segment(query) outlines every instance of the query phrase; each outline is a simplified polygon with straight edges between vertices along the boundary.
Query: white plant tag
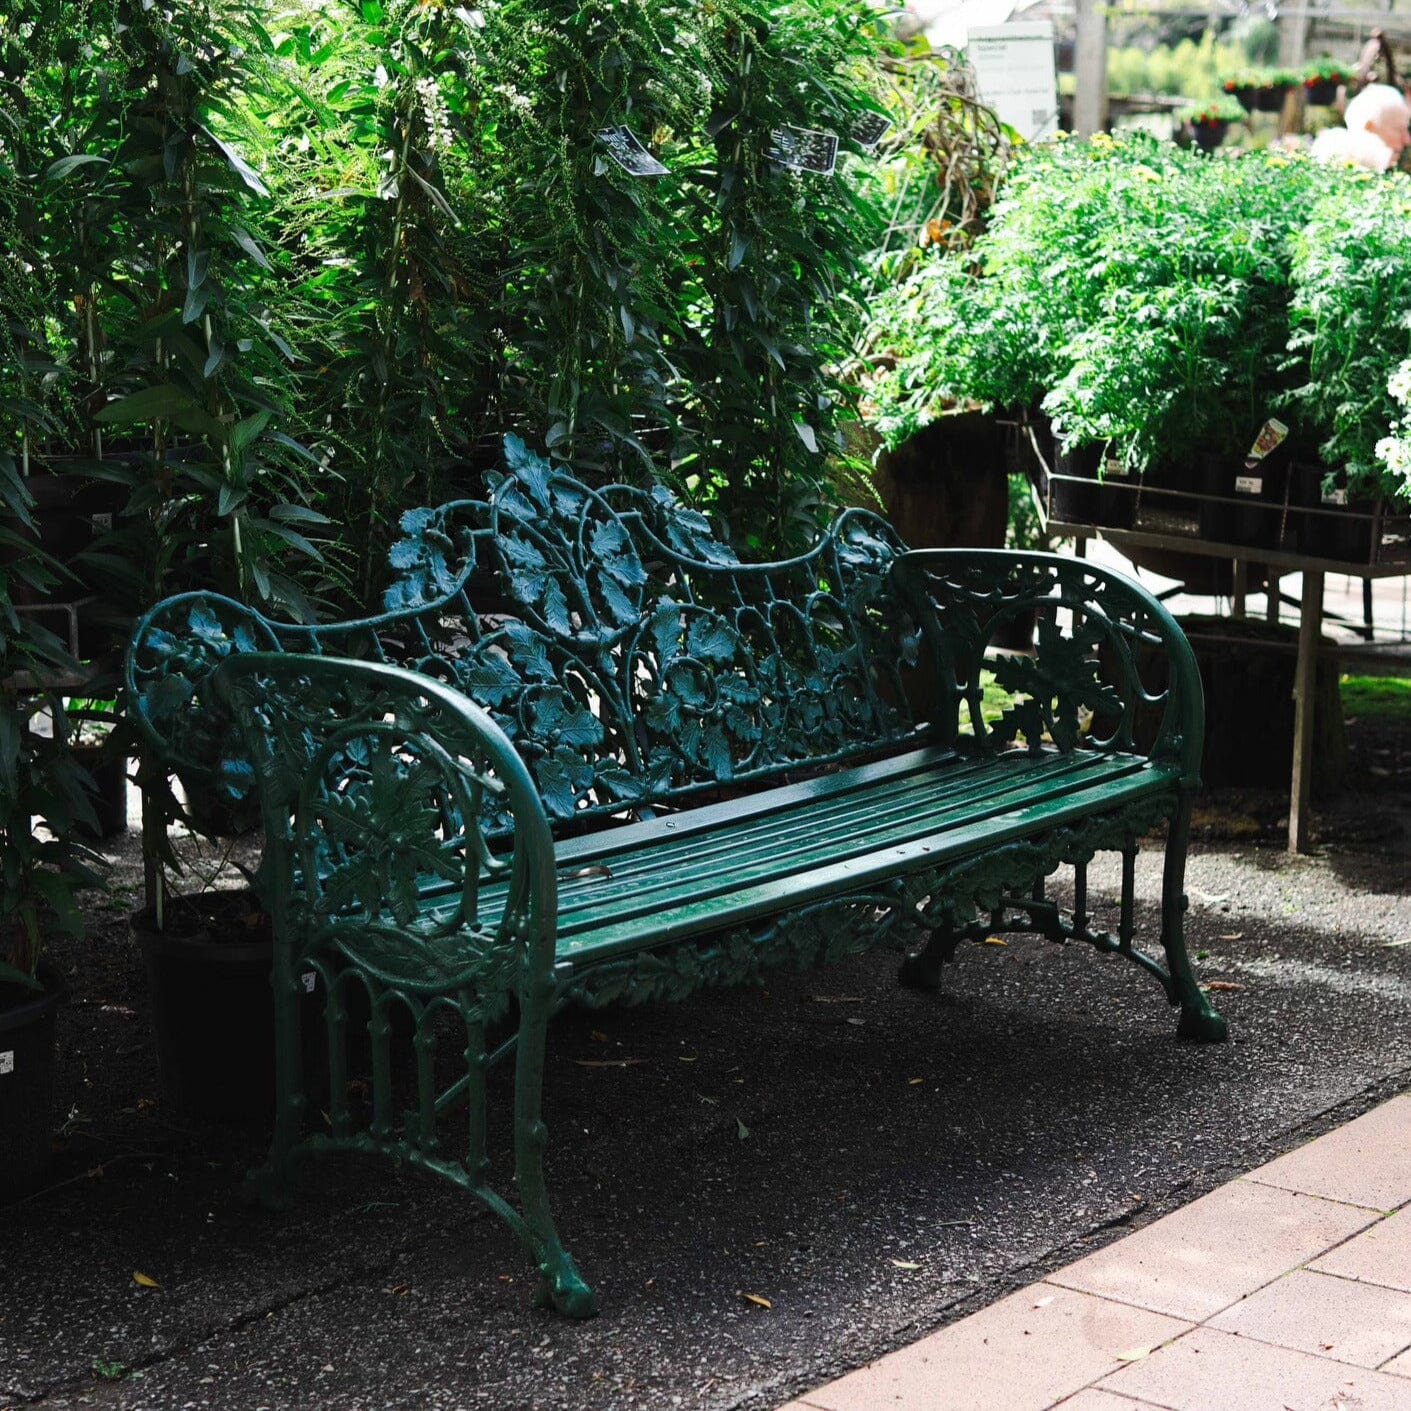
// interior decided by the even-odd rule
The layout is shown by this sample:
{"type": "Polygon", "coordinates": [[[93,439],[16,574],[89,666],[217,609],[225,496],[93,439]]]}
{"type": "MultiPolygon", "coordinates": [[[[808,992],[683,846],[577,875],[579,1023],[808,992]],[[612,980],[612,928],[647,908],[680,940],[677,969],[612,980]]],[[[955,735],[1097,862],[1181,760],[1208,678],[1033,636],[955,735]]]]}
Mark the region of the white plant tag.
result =
{"type": "Polygon", "coordinates": [[[316,973],[311,971],[305,972],[300,976],[305,993],[314,993],[316,986],[316,973]]]}
{"type": "Polygon", "coordinates": [[[653,156],[626,124],[597,131],[595,136],[606,148],[610,157],[621,169],[632,175],[640,177],[653,177],[668,174],[668,168],[653,156]]]}
{"type": "Polygon", "coordinates": [[[1242,475],[1235,478],[1235,489],[1237,493],[1255,495],[1262,494],[1262,477],[1256,477],[1242,475]]]}
{"type": "Polygon", "coordinates": [[[1347,506],[1347,492],[1345,488],[1333,488],[1322,492],[1321,501],[1326,505],[1347,506]]]}
{"type": "Polygon", "coordinates": [[[0,1076],[8,1075],[14,1071],[14,1051],[5,1051],[0,1053],[0,1076]]]}
{"type": "Polygon", "coordinates": [[[770,159],[790,169],[815,172],[821,175],[832,175],[835,170],[838,150],[838,138],[834,133],[784,126],[771,131],[771,145],[768,151],[770,159]]]}
{"type": "Polygon", "coordinates": [[[1120,457],[1107,457],[1105,464],[1105,476],[1111,478],[1129,478],[1129,470],[1126,464],[1120,457]]]}

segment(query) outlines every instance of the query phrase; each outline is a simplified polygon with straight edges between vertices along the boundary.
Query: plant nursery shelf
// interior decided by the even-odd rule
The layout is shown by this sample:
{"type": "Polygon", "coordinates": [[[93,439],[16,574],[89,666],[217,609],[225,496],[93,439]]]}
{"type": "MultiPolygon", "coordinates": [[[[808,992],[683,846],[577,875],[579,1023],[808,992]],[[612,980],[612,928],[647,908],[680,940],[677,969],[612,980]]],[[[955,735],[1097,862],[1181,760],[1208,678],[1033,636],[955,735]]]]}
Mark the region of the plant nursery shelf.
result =
{"type": "MultiPolygon", "coordinates": [[[[1329,572],[1368,580],[1411,575],[1411,544],[1401,541],[1382,545],[1376,563],[1359,563],[1311,557],[1287,551],[1213,542],[1181,535],[1168,535],[1049,520],[1046,527],[1053,537],[1075,539],[1081,556],[1087,539],[1100,536],[1120,551],[1151,548],[1231,561],[1236,565],[1236,583],[1243,582],[1243,566],[1251,562],[1264,565],[1275,573],[1301,573],[1302,583],[1297,660],[1295,670],[1295,717],[1289,817],[1289,851],[1307,852],[1311,843],[1311,767],[1314,732],[1314,685],[1322,636],[1324,580],[1329,572]]],[[[1378,652],[1387,653],[1387,649],[1368,646],[1350,649],[1358,656],[1358,669],[1363,671],[1378,652]]],[[[1390,655],[1401,661],[1408,661],[1404,646],[1390,648],[1390,655]]]]}

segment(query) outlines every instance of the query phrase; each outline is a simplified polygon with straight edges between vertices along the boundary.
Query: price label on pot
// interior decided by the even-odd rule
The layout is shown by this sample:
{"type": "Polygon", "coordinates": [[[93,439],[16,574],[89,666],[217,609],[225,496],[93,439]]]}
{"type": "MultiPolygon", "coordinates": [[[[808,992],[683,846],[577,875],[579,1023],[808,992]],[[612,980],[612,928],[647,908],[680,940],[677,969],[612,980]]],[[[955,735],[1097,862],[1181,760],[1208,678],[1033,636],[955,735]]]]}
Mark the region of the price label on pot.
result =
{"type": "Polygon", "coordinates": [[[304,991],[308,993],[314,993],[316,986],[316,973],[311,971],[302,974],[301,979],[304,991]]]}
{"type": "Polygon", "coordinates": [[[14,1072],[14,1051],[5,1051],[0,1053],[0,1077],[14,1072]]]}
{"type": "Polygon", "coordinates": [[[1262,477],[1242,475],[1235,478],[1235,489],[1237,493],[1253,495],[1262,494],[1262,477]]]}

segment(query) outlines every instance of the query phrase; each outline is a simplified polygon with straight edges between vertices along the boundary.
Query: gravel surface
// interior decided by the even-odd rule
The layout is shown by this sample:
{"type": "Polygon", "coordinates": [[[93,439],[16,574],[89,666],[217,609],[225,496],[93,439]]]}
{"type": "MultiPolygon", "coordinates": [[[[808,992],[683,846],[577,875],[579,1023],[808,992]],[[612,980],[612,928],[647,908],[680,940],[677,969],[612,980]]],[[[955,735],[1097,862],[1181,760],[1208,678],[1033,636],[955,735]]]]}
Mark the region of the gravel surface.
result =
{"type": "MultiPolygon", "coordinates": [[[[454,1190],[379,1162],[329,1161],[306,1172],[297,1209],[281,1217],[245,1210],[236,1199],[240,1172],[261,1153],[261,1131],[206,1125],[163,1109],[140,958],[125,928],[131,891],[97,905],[90,939],[58,951],[75,991],[61,1023],[64,1134],[50,1189],[0,1214],[0,1407],[231,1408],[495,1407],[498,1411],[584,1411],[636,1407],[760,1411],[968,1312],[1411,1084],[1410,731],[1354,730],[1354,786],[1324,814],[1320,853],[1295,860],[1283,852],[1278,797],[1221,795],[1205,801],[1189,876],[1191,945],[1234,1035],[1228,1046],[1181,1045],[1158,987],[1134,967],[1084,949],[1019,938],[963,950],[942,996],[901,990],[888,955],[772,980],[767,989],[704,994],[683,1005],[565,1015],[555,1025],[547,1086],[550,1186],[564,1238],[603,1301],[599,1319],[579,1325],[531,1309],[531,1280],[508,1232],[454,1190]]],[[[1146,937],[1154,935],[1160,854],[1151,852],[1138,873],[1146,937]]],[[[502,1159],[509,1114],[502,1085],[493,1111],[502,1159]]]]}

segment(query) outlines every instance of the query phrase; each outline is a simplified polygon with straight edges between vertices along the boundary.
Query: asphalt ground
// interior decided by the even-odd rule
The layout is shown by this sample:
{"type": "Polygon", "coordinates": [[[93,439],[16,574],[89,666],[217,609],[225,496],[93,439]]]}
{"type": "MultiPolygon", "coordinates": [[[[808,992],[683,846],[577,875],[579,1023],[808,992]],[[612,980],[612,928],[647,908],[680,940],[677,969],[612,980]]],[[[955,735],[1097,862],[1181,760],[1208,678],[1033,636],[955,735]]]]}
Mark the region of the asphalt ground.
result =
{"type": "MultiPolygon", "coordinates": [[[[379,1161],[338,1160],[307,1167],[293,1213],[267,1216],[238,1203],[239,1176],[261,1154],[261,1131],[203,1124],[163,1108],[140,957],[125,927],[131,892],[96,903],[90,938],[55,951],[74,988],[60,1028],[63,1135],[49,1188],[0,1212],[0,1407],[233,1408],[493,1407],[500,1411],[589,1411],[636,1407],[760,1411],[980,1306],[1411,1084],[1411,729],[1354,726],[1352,787],[1320,815],[1324,844],[1311,858],[1285,854],[1277,795],[1215,795],[1204,800],[1189,875],[1189,941],[1234,1038],[1222,1047],[1177,1043],[1174,1015],[1151,979],[1117,958],[1025,938],[964,948],[940,996],[900,989],[890,954],[770,980],[768,988],[702,993],[686,1004],[565,1014],[553,1026],[547,1088],[550,1187],[563,1237],[603,1303],[597,1320],[576,1324],[533,1309],[531,1274],[507,1230],[454,1189],[379,1161]]],[[[1143,934],[1155,936],[1160,852],[1151,850],[1138,871],[1143,934]]],[[[507,1155],[508,1089],[500,1082],[492,1110],[500,1171],[507,1155]]]]}

